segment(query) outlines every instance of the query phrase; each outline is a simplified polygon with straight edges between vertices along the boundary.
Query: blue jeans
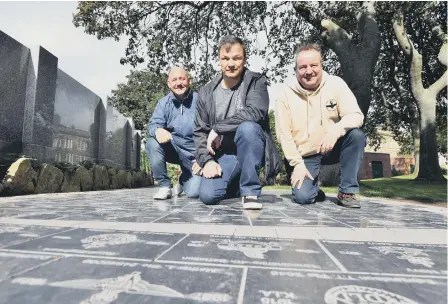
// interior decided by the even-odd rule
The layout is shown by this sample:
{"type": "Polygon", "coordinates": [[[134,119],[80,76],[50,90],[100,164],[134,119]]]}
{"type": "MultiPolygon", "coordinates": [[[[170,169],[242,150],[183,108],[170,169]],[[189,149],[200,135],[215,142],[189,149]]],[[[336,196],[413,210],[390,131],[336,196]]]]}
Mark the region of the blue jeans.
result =
{"type": "Polygon", "coordinates": [[[172,188],[172,184],[167,174],[166,162],[180,165],[182,171],[179,182],[183,187],[184,191],[188,197],[195,198],[199,197],[199,189],[202,177],[192,174],[192,160],[188,159],[181,151],[174,142],[171,141],[160,145],[155,138],[150,137],[147,142],[146,146],[154,178],[158,183],[158,187],[167,187],[172,188]]]}
{"type": "Polygon", "coordinates": [[[359,192],[359,185],[357,175],[363,158],[364,150],[366,143],[366,139],[365,135],[361,129],[356,128],[349,131],[343,137],[338,140],[332,150],[324,155],[318,154],[306,157],[304,157],[305,166],[314,178],[314,181],[306,177],[300,189],[294,188],[292,190],[293,198],[296,203],[303,204],[309,204],[314,203],[318,192],[318,178],[321,164],[335,164],[340,162],[341,178],[339,186],[339,192],[354,194],[359,192]]]}
{"type": "Polygon", "coordinates": [[[224,154],[215,159],[222,168],[222,176],[220,177],[209,179],[202,177],[199,197],[202,202],[208,205],[216,204],[223,199],[241,196],[260,196],[262,188],[258,173],[264,161],[265,139],[263,130],[258,123],[245,121],[239,126],[236,132],[234,140],[237,149],[236,155],[230,154],[224,154]]]}

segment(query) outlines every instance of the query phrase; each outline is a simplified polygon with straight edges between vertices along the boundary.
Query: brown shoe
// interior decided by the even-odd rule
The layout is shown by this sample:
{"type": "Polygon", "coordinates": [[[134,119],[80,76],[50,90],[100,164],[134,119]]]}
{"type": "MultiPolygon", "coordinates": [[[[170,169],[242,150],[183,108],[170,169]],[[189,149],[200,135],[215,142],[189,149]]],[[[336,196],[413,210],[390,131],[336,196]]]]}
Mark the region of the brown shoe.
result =
{"type": "Polygon", "coordinates": [[[339,192],[337,197],[338,201],[339,204],[345,207],[350,208],[360,208],[361,206],[358,198],[356,194],[352,193],[345,193],[339,192]]]}

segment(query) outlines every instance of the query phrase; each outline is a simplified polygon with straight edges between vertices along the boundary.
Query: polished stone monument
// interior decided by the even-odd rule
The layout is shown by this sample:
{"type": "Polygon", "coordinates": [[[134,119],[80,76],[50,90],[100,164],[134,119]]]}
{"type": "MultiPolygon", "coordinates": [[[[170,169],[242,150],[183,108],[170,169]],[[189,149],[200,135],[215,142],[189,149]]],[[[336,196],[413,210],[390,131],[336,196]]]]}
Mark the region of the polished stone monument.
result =
{"type": "Polygon", "coordinates": [[[127,141],[126,137],[129,132],[128,129],[130,126],[127,119],[108,101],[107,106],[107,120],[106,125],[105,148],[104,159],[100,162],[111,167],[116,167],[121,169],[125,169],[128,163],[127,160],[129,156],[126,145],[127,141]]]}
{"type": "Polygon", "coordinates": [[[0,30],[0,131],[0,178],[5,174],[7,167],[16,157],[22,153],[22,143],[24,135],[24,131],[25,117],[29,108],[27,105],[27,87],[35,78],[30,49],[26,47],[0,30]]]}

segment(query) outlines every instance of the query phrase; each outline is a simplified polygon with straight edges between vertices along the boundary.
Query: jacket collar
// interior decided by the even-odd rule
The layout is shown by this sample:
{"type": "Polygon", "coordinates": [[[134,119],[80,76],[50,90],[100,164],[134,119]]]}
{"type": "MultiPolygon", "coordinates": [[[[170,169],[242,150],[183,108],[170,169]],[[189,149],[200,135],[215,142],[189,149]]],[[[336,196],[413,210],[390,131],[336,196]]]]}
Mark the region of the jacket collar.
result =
{"type": "Polygon", "coordinates": [[[185,100],[180,100],[176,98],[175,94],[171,91],[170,92],[168,95],[169,96],[169,100],[174,102],[175,103],[183,104],[187,104],[191,103],[193,95],[193,92],[191,88],[190,88],[187,94],[187,96],[183,99],[185,100]]]}
{"type": "MultiPolygon", "coordinates": [[[[216,89],[216,88],[221,82],[223,78],[223,73],[221,72],[220,74],[213,79],[211,83],[212,91],[216,89]]],[[[248,78],[253,76],[253,73],[245,67],[244,68],[242,74],[242,81],[245,82],[248,78]]]]}

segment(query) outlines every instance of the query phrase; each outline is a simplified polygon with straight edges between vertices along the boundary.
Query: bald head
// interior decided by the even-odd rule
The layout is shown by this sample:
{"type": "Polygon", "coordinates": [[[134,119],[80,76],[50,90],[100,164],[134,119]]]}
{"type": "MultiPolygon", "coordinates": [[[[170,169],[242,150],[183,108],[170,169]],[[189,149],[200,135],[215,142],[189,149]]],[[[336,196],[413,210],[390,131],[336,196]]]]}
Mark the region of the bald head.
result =
{"type": "Polygon", "coordinates": [[[187,71],[182,68],[178,67],[173,67],[170,71],[168,75],[168,86],[178,99],[184,99],[188,93],[190,86],[190,79],[187,71]]]}

